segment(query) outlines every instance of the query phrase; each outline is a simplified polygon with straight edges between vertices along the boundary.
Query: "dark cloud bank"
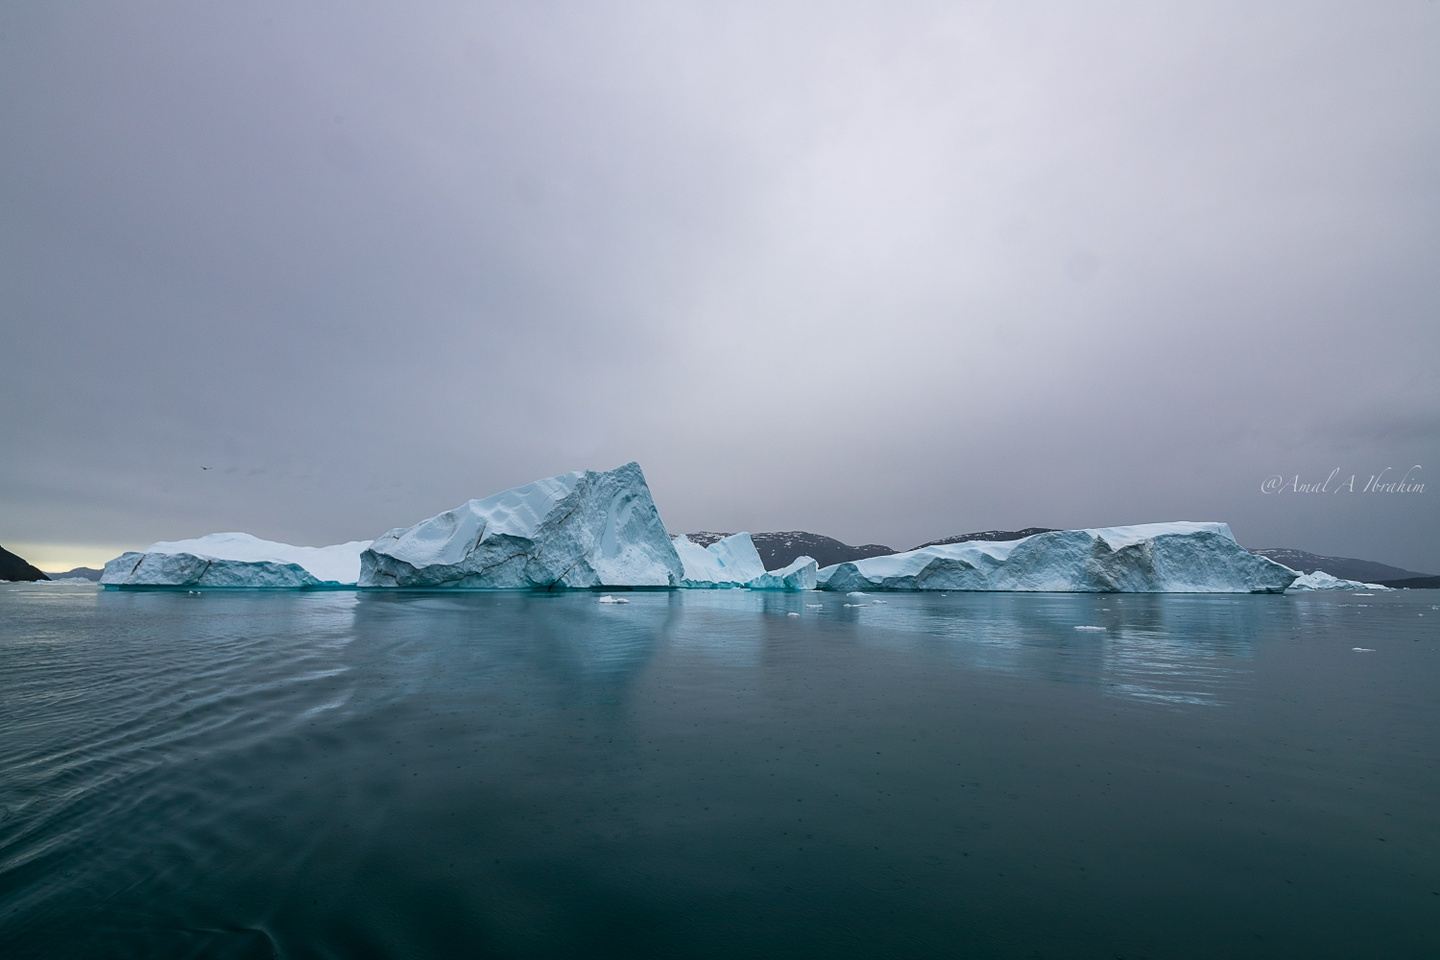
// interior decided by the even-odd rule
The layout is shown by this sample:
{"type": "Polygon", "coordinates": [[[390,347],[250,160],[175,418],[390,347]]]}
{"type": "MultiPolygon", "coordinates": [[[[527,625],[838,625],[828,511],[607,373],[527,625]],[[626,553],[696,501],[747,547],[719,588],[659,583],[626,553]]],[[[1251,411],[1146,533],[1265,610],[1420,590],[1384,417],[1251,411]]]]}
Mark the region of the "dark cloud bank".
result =
{"type": "Polygon", "coordinates": [[[672,529],[802,528],[901,547],[966,529],[1226,518],[1248,545],[1284,544],[1440,571],[1440,57],[1440,6],[1432,2],[1148,5],[458,5],[384,12],[353,4],[47,4],[11,3],[0,17],[0,305],[5,412],[0,428],[0,542],[131,544],[231,528],[309,544],[375,534],[479,495],[562,470],[640,460],[672,529]],[[1423,494],[1262,494],[1272,474],[1310,481],[1420,464],[1423,494]]]}

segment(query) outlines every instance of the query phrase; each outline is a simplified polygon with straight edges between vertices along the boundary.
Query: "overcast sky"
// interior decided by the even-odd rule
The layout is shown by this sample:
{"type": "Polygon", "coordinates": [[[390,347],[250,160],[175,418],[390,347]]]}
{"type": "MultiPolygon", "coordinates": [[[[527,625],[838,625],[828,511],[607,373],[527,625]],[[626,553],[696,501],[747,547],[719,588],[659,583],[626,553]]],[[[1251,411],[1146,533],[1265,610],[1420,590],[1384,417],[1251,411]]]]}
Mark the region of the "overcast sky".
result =
{"type": "Polygon", "coordinates": [[[0,542],[45,566],[223,529],[310,544],[379,535],[475,497],[565,470],[640,461],[670,529],[803,529],[900,547],[959,531],[1029,525],[1086,526],[1171,519],[1228,520],[1246,545],[1285,545],[1440,571],[1440,2],[1343,3],[643,4],[18,3],[0,10],[0,542]],[[1335,468],[1356,493],[1261,493],[1272,474],[1320,482],[1335,468]],[[1368,475],[1417,466],[1424,493],[1361,493],[1368,475]]]}

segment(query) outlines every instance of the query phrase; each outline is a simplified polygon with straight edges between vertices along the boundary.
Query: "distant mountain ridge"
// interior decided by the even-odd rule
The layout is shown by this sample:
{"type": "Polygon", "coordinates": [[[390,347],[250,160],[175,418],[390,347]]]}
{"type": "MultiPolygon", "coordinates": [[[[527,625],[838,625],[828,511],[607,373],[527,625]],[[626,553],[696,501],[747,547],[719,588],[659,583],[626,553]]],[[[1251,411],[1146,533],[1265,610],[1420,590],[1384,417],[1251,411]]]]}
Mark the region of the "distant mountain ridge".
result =
{"type": "Polygon", "coordinates": [[[990,530],[956,535],[926,542],[911,549],[917,550],[925,547],[975,541],[985,541],[1004,542],[1022,539],[1041,533],[1054,532],[1055,528],[1030,527],[1012,531],[1000,530],[990,530]]]}
{"type": "Polygon", "coordinates": [[[0,547],[0,581],[28,582],[50,580],[46,574],[20,557],[0,547]]]}
{"type": "Polygon", "coordinates": [[[1428,577],[1432,575],[1362,559],[1319,555],[1292,548],[1253,548],[1251,552],[1283,564],[1302,573],[1309,573],[1320,570],[1342,579],[1374,583],[1385,581],[1428,577]]]}
{"type": "Polygon", "coordinates": [[[1400,589],[1440,589],[1440,576],[1424,576],[1378,582],[1383,586],[1400,589]]]}
{"type": "MultiPolygon", "coordinates": [[[[877,544],[851,545],[833,538],[804,531],[773,532],[751,533],[752,539],[766,569],[771,570],[786,566],[800,556],[810,556],[822,567],[849,561],[895,553],[893,548],[877,544]]],[[[706,546],[731,534],[711,531],[700,531],[685,535],[693,542],[706,546]]]]}
{"type": "Polygon", "coordinates": [[[83,579],[98,582],[103,573],[102,569],[91,568],[81,566],[62,572],[46,572],[48,577],[53,580],[70,579],[83,579]]]}

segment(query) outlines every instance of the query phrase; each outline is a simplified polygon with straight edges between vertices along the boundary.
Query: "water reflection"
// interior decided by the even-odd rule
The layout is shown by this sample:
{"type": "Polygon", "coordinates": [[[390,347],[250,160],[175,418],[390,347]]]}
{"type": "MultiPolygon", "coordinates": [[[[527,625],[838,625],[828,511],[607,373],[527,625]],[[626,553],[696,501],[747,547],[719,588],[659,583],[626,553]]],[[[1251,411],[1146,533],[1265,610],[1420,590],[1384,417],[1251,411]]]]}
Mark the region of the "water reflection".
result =
{"type": "MultiPolygon", "coordinates": [[[[591,956],[602,943],[616,956],[773,956],[798,943],[827,956],[947,955],[957,942],[1018,946],[1011,954],[1070,955],[1086,925],[1135,931],[1134,954],[1237,956],[1211,917],[1256,915],[1253,956],[1310,931],[1301,954],[1433,956],[1433,925],[1395,918],[1426,916],[1434,894],[1436,671],[1432,604],[1408,597],[1220,597],[1124,595],[635,593],[611,607],[591,593],[85,593],[0,587],[0,919],[9,956],[454,956],[456,946],[501,955],[591,956]],[[1185,890],[1186,917],[1127,909],[1160,889],[1185,890]]],[[[1085,954],[1116,946],[1105,932],[1079,944],[1085,954]]]]}
{"type": "Polygon", "coordinates": [[[461,593],[368,591],[359,593],[352,609],[354,638],[369,651],[383,650],[399,669],[396,676],[406,694],[481,678],[514,674],[518,669],[538,680],[531,692],[565,701],[573,700],[577,689],[608,699],[622,698],[672,632],[677,613],[677,595],[665,592],[636,592],[626,595],[627,604],[600,604],[596,593],[468,592],[461,593]],[[463,665],[455,664],[456,646],[463,648],[463,665]]]}
{"type": "Polygon", "coordinates": [[[1172,596],[1137,594],[914,593],[842,598],[823,593],[824,605],[805,614],[848,626],[867,644],[932,650],[968,667],[1101,687],[1110,695],[1175,704],[1222,704],[1247,680],[1256,643],[1271,634],[1289,634],[1296,620],[1287,598],[1262,596],[1172,596]]]}

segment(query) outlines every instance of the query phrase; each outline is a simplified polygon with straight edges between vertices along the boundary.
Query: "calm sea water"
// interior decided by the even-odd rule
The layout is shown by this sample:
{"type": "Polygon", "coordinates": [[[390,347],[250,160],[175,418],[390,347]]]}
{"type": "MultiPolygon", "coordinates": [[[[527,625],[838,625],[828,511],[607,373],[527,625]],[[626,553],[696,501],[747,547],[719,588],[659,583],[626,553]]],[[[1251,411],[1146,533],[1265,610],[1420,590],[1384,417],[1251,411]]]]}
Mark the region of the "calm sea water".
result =
{"type": "Polygon", "coordinates": [[[830,594],[635,593],[627,605],[600,605],[595,594],[116,593],[69,586],[0,586],[0,953],[8,958],[89,956],[302,957],[1437,957],[1440,942],[1440,592],[1282,596],[891,594],[865,604],[830,594]]]}

